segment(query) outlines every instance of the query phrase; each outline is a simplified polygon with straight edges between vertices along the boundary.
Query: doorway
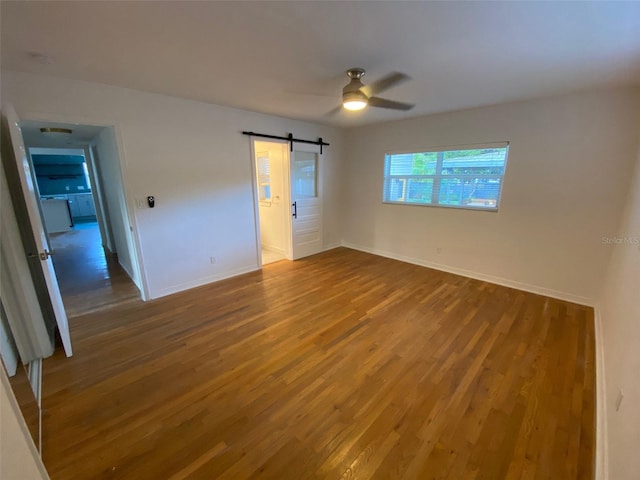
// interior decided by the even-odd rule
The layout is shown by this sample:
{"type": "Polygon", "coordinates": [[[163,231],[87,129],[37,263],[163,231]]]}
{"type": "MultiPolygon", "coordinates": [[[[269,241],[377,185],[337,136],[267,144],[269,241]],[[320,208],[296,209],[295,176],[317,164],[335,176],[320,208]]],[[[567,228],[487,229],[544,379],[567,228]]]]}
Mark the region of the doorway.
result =
{"type": "Polygon", "coordinates": [[[20,124],[34,179],[35,190],[50,249],[54,252],[52,258],[65,310],[70,318],[140,298],[140,290],[136,284],[138,268],[130,232],[123,187],[113,127],[106,127],[25,120],[20,124]],[[42,135],[51,130],[58,135],[42,135]]]}
{"type": "Polygon", "coordinates": [[[288,167],[289,157],[286,143],[254,141],[254,156],[259,219],[260,243],[260,252],[262,265],[264,265],[291,258],[289,206],[289,185],[288,167]]]}
{"type": "Polygon", "coordinates": [[[252,144],[252,159],[254,175],[257,249],[262,265],[285,259],[294,260],[321,252],[323,248],[322,233],[322,208],[320,154],[319,147],[313,145],[295,144],[291,151],[289,142],[254,140],[252,144]]]}

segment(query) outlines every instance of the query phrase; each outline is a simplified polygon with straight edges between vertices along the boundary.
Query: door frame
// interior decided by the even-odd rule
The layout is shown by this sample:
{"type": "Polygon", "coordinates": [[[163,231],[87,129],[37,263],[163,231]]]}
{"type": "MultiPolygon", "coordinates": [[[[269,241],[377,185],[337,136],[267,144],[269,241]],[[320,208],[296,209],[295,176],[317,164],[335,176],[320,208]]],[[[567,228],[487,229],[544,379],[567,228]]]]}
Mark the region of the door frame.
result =
{"type": "MultiPolygon", "coordinates": [[[[33,172],[25,145],[19,117],[11,104],[2,105],[3,168],[6,174],[6,185],[13,207],[9,212],[14,214],[20,235],[20,243],[24,247],[30,274],[26,282],[34,286],[38,299],[32,306],[34,310],[42,310],[45,317],[54,319],[67,357],[73,356],[73,352],[69,324],[65,308],[63,303],[53,262],[49,253],[50,248],[44,226],[44,220],[40,209],[37,186],[34,182],[33,172]]],[[[32,318],[31,314],[26,318],[32,318]]]]}
{"type": "Polygon", "coordinates": [[[111,252],[113,248],[113,234],[110,221],[106,212],[106,200],[104,197],[102,178],[96,163],[92,145],[85,145],[83,148],[88,173],[91,183],[91,191],[96,213],[97,222],[99,226],[102,243],[102,246],[111,252]]]}
{"type": "Polygon", "coordinates": [[[84,125],[107,128],[113,128],[120,171],[120,179],[122,184],[128,222],[132,236],[133,249],[131,253],[134,274],[138,279],[141,298],[144,302],[150,298],[147,278],[143,264],[143,257],[141,249],[141,242],[135,213],[132,190],[128,182],[127,165],[119,122],[111,119],[80,116],[71,116],[62,114],[33,112],[26,112],[18,116],[20,120],[64,123],[84,125]]]}
{"type": "Polygon", "coordinates": [[[290,167],[291,154],[288,140],[266,139],[259,137],[249,136],[250,140],[252,187],[252,191],[254,212],[255,250],[258,268],[262,269],[262,246],[260,222],[259,201],[259,197],[256,158],[257,151],[255,147],[256,142],[277,144],[284,147],[282,152],[287,152],[283,159],[283,164],[285,184],[283,188],[283,201],[288,207],[289,214],[284,214],[285,220],[286,250],[285,255],[288,260],[292,260],[292,229],[291,208],[290,167]]]}

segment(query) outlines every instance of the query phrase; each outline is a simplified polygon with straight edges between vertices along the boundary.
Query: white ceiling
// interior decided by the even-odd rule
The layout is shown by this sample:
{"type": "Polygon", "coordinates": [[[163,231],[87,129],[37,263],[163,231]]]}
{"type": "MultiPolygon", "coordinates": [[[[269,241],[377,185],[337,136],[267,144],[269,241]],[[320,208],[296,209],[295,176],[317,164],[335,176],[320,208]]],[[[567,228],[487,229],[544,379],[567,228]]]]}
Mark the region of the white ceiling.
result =
{"type": "Polygon", "coordinates": [[[55,148],[65,148],[81,147],[90,144],[93,139],[102,131],[104,127],[61,123],[53,122],[46,122],[27,120],[22,120],[20,124],[24,141],[26,147],[55,148]],[[39,129],[45,127],[67,128],[72,130],[72,134],[55,133],[57,134],[43,134],[39,129]]]}
{"type": "Polygon", "coordinates": [[[3,68],[92,81],[171,95],[284,116],[340,125],[355,125],[602,87],[640,84],[640,2],[262,2],[89,2],[1,2],[1,59],[3,68]],[[364,111],[327,117],[326,113],[339,104],[341,88],[348,82],[344,70],[356,66],[367,68],[365,84],[392,71],[406,72],[412,80],[380,96],[417,104],[411,112],[396,112],[370,108],[364,111]],[[52,56],[55,62],[48,65],[37,63],[29,53],[38,52],[52,56]],[[305,95],[298,92],[328,94],[333,96],[305,95]]]}

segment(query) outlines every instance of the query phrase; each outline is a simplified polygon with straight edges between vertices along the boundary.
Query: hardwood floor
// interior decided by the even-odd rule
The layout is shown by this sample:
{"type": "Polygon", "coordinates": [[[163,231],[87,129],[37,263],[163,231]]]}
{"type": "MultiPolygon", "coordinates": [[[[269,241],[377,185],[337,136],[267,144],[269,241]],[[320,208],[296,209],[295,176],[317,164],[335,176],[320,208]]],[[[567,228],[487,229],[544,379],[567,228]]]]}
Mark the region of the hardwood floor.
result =
{"type": "Polygon", "coordinates": [[[116,257],[112,255],[105,255],[97,223],[77,224],[71,231],[50,235],[52,247],[55,253],[52,257],[65,307],[68,317],[76,316],[91,312],[129,301],[139,301],[140,297],[139,291],[119,264],[116,257]]]}
{"type": "Polygon", "coordinates": [[[44,363],[44,459],[52,479],[242,479],[246,478],[409,479],[593,479],[594,437],[594,338],[593,309],[342,248],[295,262],[283,261],[266,266],[263,270],[146,303],[129,303],[71,319],[75,356],[66,360],[60,352],[44,363]]]}

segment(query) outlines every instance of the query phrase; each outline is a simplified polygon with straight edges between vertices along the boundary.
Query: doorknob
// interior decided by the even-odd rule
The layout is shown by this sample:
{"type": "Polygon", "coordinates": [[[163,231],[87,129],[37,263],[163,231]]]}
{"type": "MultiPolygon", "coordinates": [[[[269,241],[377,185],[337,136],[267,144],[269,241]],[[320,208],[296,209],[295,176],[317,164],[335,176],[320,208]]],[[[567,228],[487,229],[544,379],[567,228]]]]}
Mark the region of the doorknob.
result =
{"type": "Polygon", "coordinates": [[[293,202],[292,205],[293,209],[293,213],[292,216],[297,219],[297,202],[293,202]]]}
{"type": "Polygon", "coordinates": [[[45,261],[56,252],[52,251],[49,251],[45,248],[44,252],[36,253],[29,253],[28,256],[30,258],[35,258],[37,257],[41,259],[39,260],[45,261]]]}

